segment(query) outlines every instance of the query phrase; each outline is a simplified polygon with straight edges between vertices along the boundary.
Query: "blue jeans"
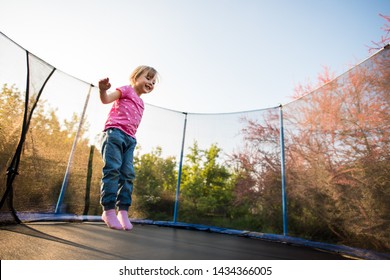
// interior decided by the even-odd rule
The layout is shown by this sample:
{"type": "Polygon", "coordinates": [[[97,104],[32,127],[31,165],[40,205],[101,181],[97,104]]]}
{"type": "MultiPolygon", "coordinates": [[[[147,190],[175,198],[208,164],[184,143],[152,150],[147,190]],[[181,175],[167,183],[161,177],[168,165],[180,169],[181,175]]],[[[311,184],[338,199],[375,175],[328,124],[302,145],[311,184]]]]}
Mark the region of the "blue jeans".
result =
{"type": "Polygon", "coordinates": [[[100,202],[104,211],[114,209],[116,205],[121,210],[128,210],[132,202],[133,181],[135,176],[133,161],[134,152],[137,140],[118,129],[114,128],[110,128],[104,132],[102,147],[102,155],[104,164],[103,169],[103,174],[101,188],[101,197],[100,202]]]}

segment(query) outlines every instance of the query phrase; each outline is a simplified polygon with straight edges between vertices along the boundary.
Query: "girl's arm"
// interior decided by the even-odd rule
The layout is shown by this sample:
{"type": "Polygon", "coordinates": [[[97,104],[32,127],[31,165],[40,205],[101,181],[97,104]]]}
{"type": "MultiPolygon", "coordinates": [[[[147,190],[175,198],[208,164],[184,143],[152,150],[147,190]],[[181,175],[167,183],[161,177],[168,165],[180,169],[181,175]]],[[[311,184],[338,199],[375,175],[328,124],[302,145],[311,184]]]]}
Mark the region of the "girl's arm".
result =
{"type": "Polygon", "coordinates": [[[112,102],[120,98],[121,94],[120,91],[116,90],[114,92],[108,93],[107,94],[107,90],[111,87],[111,84],[109,82],[109,78],[104,78],[106,79],[101,79],[99,82],[99,86],[100,98],[103,104],[107,104],[112,102]]]}

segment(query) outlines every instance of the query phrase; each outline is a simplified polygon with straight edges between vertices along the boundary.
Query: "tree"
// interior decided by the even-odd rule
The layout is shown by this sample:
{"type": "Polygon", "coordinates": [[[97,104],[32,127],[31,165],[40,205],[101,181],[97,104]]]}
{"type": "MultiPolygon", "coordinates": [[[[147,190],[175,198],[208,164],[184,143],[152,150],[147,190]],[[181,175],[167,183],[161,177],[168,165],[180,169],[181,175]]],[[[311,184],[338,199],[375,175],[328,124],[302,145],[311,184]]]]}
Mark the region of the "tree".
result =
{"type": "MultiPolygon", "coordinates": [[[[69,120],[60,121],[55,110],[50,107],[45,100],[39,100],[33,114],[22,152],[18,175],[13,185],[14,189],[15,207],[18,211],[53,211],[55,206],[64,176],[69,155],[80,119],[76,114],[69,120]]],[[[13,156],[20,138],[22,122],[24,111],[24,100],[21,92],[13,86],[4,85],[0,97],[0,169],[5,173],[10,160],[13,156]]],[[[81,130],[81,137],[77,146],[77,151],[75,155],[68,189],[66,195],[69,212],[76,213],[82,211],[89,152],[88,141],[82,137],[87,127],[81,130]]],[[[98,204],[99,198],[95,194],[92,198],[93,203],[98,204]]],[[[95,189],[99,179],[94,179],[95,189]]],[[[97,160],[95,166],[102,166],[97,160]]],[[[101,174],[101,167],[95,168],[101,174]]],[[[33,93],[31,100],[37,98],[33,93]]]]}
{"type": "Polygon", "coordinates": [[[161,219],[171,219],[173,214],[174,197],[177,179],[176,162],[174,157],[162,158],[162,147],[157,147],[150,153],[143,154],[137,153],[134,159],[134,165],[136,174],[136,178],[134,183],[135,209],[139,212],[138,215],[141,215],[146,218],[161,219]]]}
{"type": "Polygon", "coordinates": [[[373,41],[374,46],[370,47],[369,46],[369,51],[375,51],[381,49],[386,45],[390,43],[390,24],[389,26],[390,20],[390,16],[382,15],[384,14],[380,14],[378,15],[385,19],[387,23],[386,22],[382,28],[382,29],[384,32],[384,34],[378,42],[373,41]]]}
{"type": "Polygon", "coordinates": [[[281,187],[280,148],[279,142],[280,134],[278,111],[274,110],[270,110],[264,120],[252,119],[246,118],[242,120],[245,125],[242,131],[244,138],[243,148],[232,155],[231,160],[234,167],[234,202],[235,216],[239,219],[245,219],[247,223],[246,228],[259,231],[280,233],[282,229],[281,187]]]}
{"type": "Polygon", "coordinates": [[[14,86],[9,86],[6,84],[4,84],[1,91],[0,98],[0,166],[0,170],[4,175],[8,167],[7,164],[11,159],[18,143],[19,138],[21,133],[21,127],[23,116],[23,109],[24,111],[22,96],[21,92],[14,86]]]}
{"type": "Polygon", "coordinates": [[[230,180],[231,175],[227,167],[223,164],[218,162],[218,158],[221,150],[216,144],[212,144],[209,149],[201,150],[195,141],[193,145],[190,149],[190,153],[186,157],[186,161],[183,167],[181,191],[181,197],[183,201],[181,212],[184,212],[186,218],[196,219],[199,221],[201,217],[214,216],[229,216],[229,207],[232,196],[232,190],[230,180]]]}
{"type": "MultiPolygon", "coordinates": [[[[390,69],[390,51],[386,49],[334,80],[327,67],[318,78],[318,85],[306,85],[297,87],[296,96],[297,100],[283,107],[284,121],[289,227],[289,234],[317,240],[337,242],[353,246],[387,251],[390,247],[390,233],[389,213],[390,187],[388,178],[390,174],[390,69]]],[[[246,119],[244,131],[244,149],[233,156],[238,173],[236,184],[236,205],[251,205],[252,212],[260,217],[264,226],[268,220],[263,217],[278,221],[280,205],[274,195],[280,180],[279,172],[280,166],[277,155],[278,143],[279,132],[275,113],[270,113],[265,120],[246,119]],[[252,199],[255,192],[258,199],[252,199]]]]}
{"type": "Polygon", "coordinates": [[[387,204],[381,198],[389,198],[389,185],[384,178],[389,175],[389,138],[389,111],[390,107],[389,96],[388,69],[389,57],[388,52],[384,52],[359,66],[300,100],[286,117],[292,129],[286,133],[289,135],[288,155],[289,185],[293,185],[290,195],[300,201],[297,205],[307,205],[301,211],[297,211],[299,220],[304,210],[312,218],[310,223],[319,224],[320,231],[312,231],[312,235],[320,235],[346,242],[356,242],[363,247],[367,243],[362,241],[369,234],[374,247],[381,249],[387,246],[388,242],[381,232],[389,227],[383,214],[389,213],[387,204]]]}

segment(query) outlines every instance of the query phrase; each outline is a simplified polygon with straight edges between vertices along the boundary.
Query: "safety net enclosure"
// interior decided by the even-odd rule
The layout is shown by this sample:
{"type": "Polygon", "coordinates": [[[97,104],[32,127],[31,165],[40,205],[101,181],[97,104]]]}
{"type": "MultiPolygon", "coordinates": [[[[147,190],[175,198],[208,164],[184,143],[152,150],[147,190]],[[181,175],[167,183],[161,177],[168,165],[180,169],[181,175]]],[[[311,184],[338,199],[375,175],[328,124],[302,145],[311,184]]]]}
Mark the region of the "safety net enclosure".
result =
{"type": "Polygon", "coordinates": [[[389,47],[387,47],[352,69],[302,98],[284,106],[285,118],[285,128],[286,174],[288,185],[289,217],[291,231],[305,233],[312,238],[327,233],[329,238],[348,241],[349,245],[363,247],[364,240],[369,241],[371,248],[389,250],[390,240],[390,208],[389,204],[390,184],[390,74],[390,62],[389,47]]]}
{"type": "MultiPolygon", "coordinates": [[[[366,60],[323,86],[290,103],[266,109],[222,114],[202,114],[170,110],[146,104],[144,116],[137,135],[138,146],[135,155],[136,182],[130,216],[139,219],[205,224],[244,230],[285,235],[385,252],[390,251],[390,156],[389,152],[390,130],[390,91],[389,48],[384,48],[366,60]]],[[[110,105],[100,104],[97,87],[65,73],[30,53],[1,33],[0,38],[0,144],[1,200],[0,223],[10,223],[23,219],[23,213],[59,213],[100,216],[101,212],[99,201],[102,163],[100,149],[102,130],[110,105]]]]}

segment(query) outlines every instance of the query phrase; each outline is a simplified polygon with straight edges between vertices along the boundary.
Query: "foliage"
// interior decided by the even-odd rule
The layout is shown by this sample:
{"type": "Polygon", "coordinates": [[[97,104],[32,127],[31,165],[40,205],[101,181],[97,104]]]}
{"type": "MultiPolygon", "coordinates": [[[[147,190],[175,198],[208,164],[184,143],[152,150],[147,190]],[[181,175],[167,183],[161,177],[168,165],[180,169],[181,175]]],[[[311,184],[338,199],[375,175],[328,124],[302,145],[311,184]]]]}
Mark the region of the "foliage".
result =
{"type": "MultiPolygon", "coordinates": [[[[389,198],[390,190],[389,180],[390,166],[390,123],[389,114],[390,110],[389,55],[385,52],[334,80],[327,68],[317,81],[325,84],[314,91],[311,85],[297,87],[296,97],[300,99],[283,107],[285,126],[285,144],[288,196],[288,213],[290,234],[316,240],[336,242],[353,246],[383,250],[390,248],[389,198]]],[[[278,185],[279,164],[276,147],[279,133],[275,114],[269,114],[264,122],[246,118],[246,126],[243,130],[245,137],[245,148],[234,155],[240,176],[236,186],[240,191],[241,201],[251,205],[253,213],[257,213],[264,227],[277,232],[278,226],[267,224],[266,216],[280,224],[280,205],[274,191],[278,185]],[[258,198],[252,200],[254,191],[258,198]]]]}
{"type": "Polygon", "coordinates": [[[2,89],[0,97],[0,121],[1,119],[0,128],[0,150],[2,153],[0,159],[0,170],[1,174],[5,174],[6,170],[6,165],[11,156],[12,151],[16,149],[16,148],[21,131],[21,124],[23,116],[23,103],[20,92],[13,86],[9,87],[5,84],[2,89]]]}
{"type": "Polygon", "coordinates": [[[356,246],[367,246],[366,236],[369,231],[372,246],[379,250],[389,246],[389,236],[383,232],[388,232],[388,205],[382,201],[389,199],[389,186],[388,176],[390,168],[389,161],[389,101],[388,67],[389,57],[383,56],[356,68],[342,77],[327,84],[297,103],[287,118],[294,126],[294,132],[289,130],[290,140],[287,150],[288,156],[289,184],[291,188],[290,198],[301,210],[293,209],[295,223],[294,228],[299,232],[303,231],[312,238],[330,239],[356,246]],[[308,217],[311,221],[300,222],[304,216],[308,217]],[[307,229],[307,224],[317,225],[311,229],[307,229]]]}
{"type": "Polygon", "coordinates": [[[162,158],[162,149],[158,146],[150,153],[140,155],[139,151],[138,152],[134,159],[134,165],[136,174],[136,178],[134,184],[134,201],[135,209],[133,211],[145,218],[154,219],[170,220],[173,214],[174,196],[174,191],[176,187],[177,176],[176,173],[176,162],[174,157],[162,158]]]}
{"type": "Polygon", "coordinates": [[[384,30],[384,34],[381,38],[380,41],[376,42],[373,41],[374,46],[370,47],[369,50],[371,51],[378,50],[382,48],[390,43],[390,16],[379,14],[387,23],[384,24],[382,28],[383,32],[384,30]]]}
{"type": "Polygon", "coordinates": [[[186,161],[183,167],[182,177],[181,192],[183,204],[181,209],[184,213],[184,218],[189,219],[196,219],[200,220],[207,216],[214,215],[225,217],[229,215],[229,207],[232,196],[232,186],[229,181],[230,175],[229,171],[226,166],[218,162],[218,158],[221,150],[215,143],[209,149],[201,150],[195,141],[193,145],[189,150],[191,151],[186,155],[186,161]]]}
{"type": "MultiPolygon", "coordinates": [[[[15,201],[15,208],[19,211],[53,211],[61,188],[67,166],[69,155],[80,120],[77,115],[73,115],[72,120],[66,120],[61,124],[55,111],[47,105],[45,100],[40,100],[34,112],[26,139],[19,168],[19,174],[13,184],[15,201]]],[[[22,93],[13,86],[4,85],[0,97],[0,118],[1,122],[0,133],[0,170],[4,175],[14,153],[20,137],[24,109],[24,98],[22,93]]],[[[80,138],[77,146],[78,150],[75,154],[64,203],[65,210],[77,213],[81,211],[84,205],[85,187],[85,181],[89,152],[88,142],[82,137],[87,128],[81,129],[80,138]]],[[[98,196],[99,180],[93,179],[93,189],[95,205],[91,211],[95,212],[98,205],[98,196]]],[[[95,161],[94,173],[101,172],[101,161],[95,161]]],[[[5,183],[1,187],[2,195],[5,190],[5,183]]],[[[32,95],[30,100],[34,100],[36,96],[32,95]]],[[[99,178],[100,175],[94,177],[99,178]]]]}

